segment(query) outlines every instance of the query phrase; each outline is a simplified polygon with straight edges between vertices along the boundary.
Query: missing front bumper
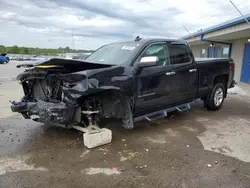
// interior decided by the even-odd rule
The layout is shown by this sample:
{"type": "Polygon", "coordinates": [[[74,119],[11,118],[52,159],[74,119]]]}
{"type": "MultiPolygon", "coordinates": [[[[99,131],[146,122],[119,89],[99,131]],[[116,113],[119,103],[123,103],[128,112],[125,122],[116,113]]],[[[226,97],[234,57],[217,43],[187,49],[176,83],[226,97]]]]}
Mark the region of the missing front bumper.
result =
{"type": "Polygon", "coordinates": [[[36,121],[44,123],[51,122],[67,125],[72,124],[79,121],[79,115],[77,115],[79,110],[79,107],[75,106],[69,106],[65,103],[61,102],[56,103],[54,102],[49,102],[40,100],[36,102],[22,102],[24,101],[18,102],[13,102],[11,106],[11,111],[20,113],[27,119],[32,119],[36,121]]]}

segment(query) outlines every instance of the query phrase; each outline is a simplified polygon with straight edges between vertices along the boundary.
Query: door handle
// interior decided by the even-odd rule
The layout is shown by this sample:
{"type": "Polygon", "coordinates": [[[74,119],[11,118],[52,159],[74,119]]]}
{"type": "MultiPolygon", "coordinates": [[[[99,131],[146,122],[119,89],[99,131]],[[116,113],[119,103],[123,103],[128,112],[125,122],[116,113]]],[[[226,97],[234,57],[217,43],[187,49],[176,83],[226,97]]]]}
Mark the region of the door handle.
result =
{"type": "Polygon", "coordinates": [[[198,70],[196,69],[190,69],[189,72],[196,72],[198,70]]]}
{"type": "Polygon", "coordinates": [[[168,76],[175,75],[175,72],[166,72],[167,77],[168,76]]]}

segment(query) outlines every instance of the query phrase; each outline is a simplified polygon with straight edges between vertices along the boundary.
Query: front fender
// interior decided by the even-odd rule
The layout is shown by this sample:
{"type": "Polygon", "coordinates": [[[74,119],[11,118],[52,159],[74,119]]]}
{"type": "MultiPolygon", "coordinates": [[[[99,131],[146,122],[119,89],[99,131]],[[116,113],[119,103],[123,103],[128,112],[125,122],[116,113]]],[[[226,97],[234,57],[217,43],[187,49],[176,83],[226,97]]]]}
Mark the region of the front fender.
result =
{"type": "Polygon", "coordinates": [[[86,96],[95,94],[100,92],[114,90],[112,91],[117,91],[121,92],[130,99],[133,98],[134,92],[134,83],[132,67],[110,67],[108,68],[90,70],[80,72],[72,74],[65,75],[63,82],[63,88],[64,92],[68,94],[73,98],[77,99],[86,96]]]}

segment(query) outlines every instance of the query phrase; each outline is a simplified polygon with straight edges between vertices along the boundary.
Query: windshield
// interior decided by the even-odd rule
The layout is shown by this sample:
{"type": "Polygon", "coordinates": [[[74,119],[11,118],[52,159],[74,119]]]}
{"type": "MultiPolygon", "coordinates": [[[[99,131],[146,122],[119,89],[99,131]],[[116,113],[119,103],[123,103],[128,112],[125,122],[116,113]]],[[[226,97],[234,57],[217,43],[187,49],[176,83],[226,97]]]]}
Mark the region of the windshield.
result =
{"type": "Polygon", "coordinates": [[[85,60],[90,61],[97,62],[103,64],[107,64],[118,65],[123,64],[129,60],[133,55],[138,45],[139,44],[123,43],[124,44],[118,43],[112,43],[114,44],[109,44],[104,46],[100,48],[92,54],[85,60]]]}

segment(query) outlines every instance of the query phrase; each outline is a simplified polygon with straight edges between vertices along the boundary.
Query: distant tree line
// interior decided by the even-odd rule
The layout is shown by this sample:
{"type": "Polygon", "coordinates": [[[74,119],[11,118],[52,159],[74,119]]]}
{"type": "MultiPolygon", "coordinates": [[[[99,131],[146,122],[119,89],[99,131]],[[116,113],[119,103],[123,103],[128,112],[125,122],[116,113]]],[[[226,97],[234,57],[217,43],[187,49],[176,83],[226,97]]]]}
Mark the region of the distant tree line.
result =
{"type": "Polygon", "coordinates": [[[23,47],[18,47],[17,45],[11,46],[5,47],[7,46],[0,45],[0,53],[15,54],[21,54],[38,55],[56,55],[62,53],[79,53],[94,52],[90,50],[75,50],[68,48],[70,47],[64,47],[66,48],[61,47],[57,49],[45,48],[41,48],[23,47]]]}

